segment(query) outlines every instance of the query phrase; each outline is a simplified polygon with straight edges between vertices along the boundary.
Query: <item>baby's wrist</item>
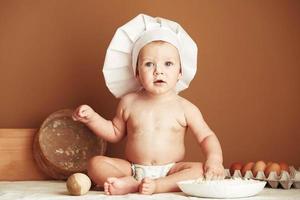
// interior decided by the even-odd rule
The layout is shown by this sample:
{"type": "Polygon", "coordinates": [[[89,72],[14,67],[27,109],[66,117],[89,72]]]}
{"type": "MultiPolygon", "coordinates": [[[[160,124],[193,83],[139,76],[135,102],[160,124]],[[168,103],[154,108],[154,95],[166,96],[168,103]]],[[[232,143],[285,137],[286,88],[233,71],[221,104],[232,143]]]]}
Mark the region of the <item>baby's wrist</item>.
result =
{"type": "Polygon", "coordinates": [[[221,155],[219,154],[212,154],[208,156],[207,156],[206,160],[209,160],[223,163],[223,157],[221,153],[221,155]]]}
{"type": "Polygon", "coordinates": [[[97,120],[97,116],[96,112],[94,112],[90,114],[91,115],[87,117],[86,125],[87,123],[87,125],[93,123],[97,120]]]}
{"type": "Polygon", "coordinates": [[[218,156],[213,156],[208,158],[207,157],[206,163],[212,163],[216,164],[223,165],[223,161],[222,157],[218,156]]]}

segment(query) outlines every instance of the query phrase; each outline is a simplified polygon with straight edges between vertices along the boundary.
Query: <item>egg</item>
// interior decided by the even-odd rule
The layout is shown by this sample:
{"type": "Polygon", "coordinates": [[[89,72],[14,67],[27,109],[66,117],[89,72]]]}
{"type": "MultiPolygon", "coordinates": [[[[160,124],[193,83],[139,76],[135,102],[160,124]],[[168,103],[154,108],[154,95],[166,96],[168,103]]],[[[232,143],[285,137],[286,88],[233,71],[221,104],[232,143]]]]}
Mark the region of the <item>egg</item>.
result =
{"type": "Polygon", "coordinates": [[[278,177],[280,175],[281,169],[280,165],[278,163],[274,162],[273,163],[269,165],[266,167],[264,172],[266,177],[268,177],[270,173],[270,172],[275,171],[278,177]]]}
{"type": "Polygon", "coordinates": [[[281,168],[281,171],[283,171],[283,170],[288,172],[289,174],[289,168],[288,164],[284,162],[280,162],[279,164],[281,168]]]}
{"type": "Polygon", "coordinates": [[[243,164],[239,162],[235,162],[231,164],[230,169],[230,174],[233,176],[235,170],[241,170],[243,165],[243,164]]]}
{"type": "Polygon", "coordinates": [[[266,167],[272,164],[273,162],[272,161],[268,161],[266,167]]]}
{"type": "Polygon", "coordinates": [[[245,175],[247,171],[251,171],[251,170],[255,163],[253,162],[249,162],[247,163],[242,167],[241,172],[243,176],[245,175]]]}
{"type": "Polygon", "coordinates": [[[266,163],[264,161],[260,160],[261,161],[257,161],[252,168],[253,169],[251,169],[254,176],[255,177],[256,177],[258,172],[260,171],[264,172],[264,171],[266,167],[266,163]]]}

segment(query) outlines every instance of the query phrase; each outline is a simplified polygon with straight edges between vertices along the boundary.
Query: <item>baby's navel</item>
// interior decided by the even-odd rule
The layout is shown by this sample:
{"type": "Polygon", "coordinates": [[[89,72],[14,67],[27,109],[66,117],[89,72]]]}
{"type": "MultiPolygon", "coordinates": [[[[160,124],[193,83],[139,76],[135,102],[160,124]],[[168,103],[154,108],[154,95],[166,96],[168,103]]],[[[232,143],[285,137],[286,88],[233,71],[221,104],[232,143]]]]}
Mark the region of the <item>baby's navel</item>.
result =
{"type": "Polygon", "coordinates": [[[157,161],[151,161],[151,165],[157,165],[157,161]]]}

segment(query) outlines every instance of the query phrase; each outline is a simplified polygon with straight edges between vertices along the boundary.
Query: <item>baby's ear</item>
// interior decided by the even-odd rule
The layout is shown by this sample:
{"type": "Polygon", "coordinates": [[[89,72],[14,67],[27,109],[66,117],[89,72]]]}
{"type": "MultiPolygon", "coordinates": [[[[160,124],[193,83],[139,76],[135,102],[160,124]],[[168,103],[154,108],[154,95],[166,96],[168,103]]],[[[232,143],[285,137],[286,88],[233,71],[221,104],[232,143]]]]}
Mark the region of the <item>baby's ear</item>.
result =
{"type": "Polygon", "coordinates": [[[140,80],[138,68],[137,70],[136,68],[136,72],[135,76],[136,80],[140,83],[140,80]]]}
{"type": "Polygon", "coordinates": [[[178,73],[178,77],[177,81],[179,81],[182,77],[182,72],[180,71],[179,75],[178,73]]]}
{"type": "Polygon", "coordinates": [[[139,76],[139,71],[138,62],[135,70],[135,77],[138,78],[139,76]]]}

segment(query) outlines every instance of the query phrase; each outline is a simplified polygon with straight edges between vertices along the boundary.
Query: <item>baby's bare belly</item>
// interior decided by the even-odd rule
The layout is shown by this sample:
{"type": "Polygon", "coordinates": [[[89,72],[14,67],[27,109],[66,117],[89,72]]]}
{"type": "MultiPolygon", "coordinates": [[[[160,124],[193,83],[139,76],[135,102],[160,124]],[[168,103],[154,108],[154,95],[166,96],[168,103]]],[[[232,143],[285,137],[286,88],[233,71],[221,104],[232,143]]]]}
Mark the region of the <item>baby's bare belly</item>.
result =
{"type": "Polygon", "coordinates": [[[145,140],[128,140],[125,149],[125,155],[127,160],[134,163],[138,164],[147,165],[161,165],[181,161],[184,157],[185,152],[184,145],[184,141],[179,141],[173,142],[156,140],[152,138],[147,141],[145,140]]]}

